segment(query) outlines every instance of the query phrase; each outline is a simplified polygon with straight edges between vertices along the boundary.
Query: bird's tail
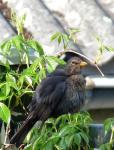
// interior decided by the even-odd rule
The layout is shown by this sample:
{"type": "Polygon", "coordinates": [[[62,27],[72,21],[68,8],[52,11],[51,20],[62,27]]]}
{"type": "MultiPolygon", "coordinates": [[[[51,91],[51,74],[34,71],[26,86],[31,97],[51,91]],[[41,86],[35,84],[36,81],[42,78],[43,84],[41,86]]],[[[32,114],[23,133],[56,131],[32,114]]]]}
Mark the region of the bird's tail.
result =
{"type": "Polygon", "coordinates": [[[44,104],[42,107],[42,103],[41,105],[38,105],[37,109],[33,110],[29,115],[27,119],[25,121],[21,127],[13,137],[11,138],[10,143],[12,144],[16,144],[17,147],[21,145],[27,134],[34,125],[36,122],[36,121],[40,120],[44,122],[50,115],[51,113],[51,109],[49,105],[47,108],[47,104],[44,104]]]}
{"type": "Polygon", "coordinates": [[[26,119],[25,121],[19,130],[18,130],[16,134],[13,134],[15,135],[11,138],[10,143],[12,144],[16,144],[17,147],[21,145],[27,134],[34,125],[36,123],[36,119],[34,118],[28,118],[30,119],[26,119]]]}

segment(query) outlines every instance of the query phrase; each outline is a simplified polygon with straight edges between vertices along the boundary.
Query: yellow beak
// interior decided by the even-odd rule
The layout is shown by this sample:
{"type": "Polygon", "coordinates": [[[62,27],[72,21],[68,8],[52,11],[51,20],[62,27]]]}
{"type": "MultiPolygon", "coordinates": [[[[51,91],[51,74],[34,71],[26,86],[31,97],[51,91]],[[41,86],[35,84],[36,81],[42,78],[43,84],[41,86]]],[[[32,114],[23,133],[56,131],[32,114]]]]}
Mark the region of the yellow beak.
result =
{"type": "Polygon", "coordinates": [[[81,61],[80,66],[80,67],[84,67],[88,64],[84,61],[81,61]]]}

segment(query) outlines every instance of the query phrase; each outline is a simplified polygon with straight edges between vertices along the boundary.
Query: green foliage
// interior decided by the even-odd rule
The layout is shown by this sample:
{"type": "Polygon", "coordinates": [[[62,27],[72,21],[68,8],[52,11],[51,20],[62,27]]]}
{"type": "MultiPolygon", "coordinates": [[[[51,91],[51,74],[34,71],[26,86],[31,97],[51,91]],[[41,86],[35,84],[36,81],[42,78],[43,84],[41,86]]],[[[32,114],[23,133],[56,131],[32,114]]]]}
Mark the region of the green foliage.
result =
{"type": "Polygon", "coordinates": [[[17,56],[18,58],[19,56],[19,64],[27,63],[25,64],[29,65],[30,63],[30,51],[33,51],[36,55],[38,57],[45,54],[44,53],[44,52],[42,47],[40,43],[36,41],[31,39],[32,40],[25,40],[25,38],[21,35],[17,35],[11,38],[11,39],[4,42],[0,45],[0,53],[4,58],[2,64],[1,62],[1,66],[3,63],[5,66],[9,64],[8,63],[11,61],[7,61],[7,64],[5,60],[6,60],[11,57],[12,57],[12,58],[17,56]]]}
{"type": "Polygon", "coordinates": [[[51,40],[52,41],[56,39],[57,39],[58,43],[58,46],[62,41],[63,43],[64,49],[66,49],[70,40],[68,35],[60,32],[56,32],[56,33],[52,35],[51,40]]]}
{"type": "Polygon", "coordinates": [[[99,149],[100,150],[113,150],[110,144],[108,143],[104,144],[102,144],[99,149]]]}
{"type": "Polygon", "coordinates": [[[63,44],[63,48],[66,49],[67,49],[73,39],[73,42],[76,43],[77,41],[76,35],[79,31],[79,29],[72,28],[68,30],[68,34],[59,32],[57,32],[51,36],[51,41],[57,40],[58,41],[58,45],[60,45],[62,43],[63,44]]]}
{"type": "Polygon", "coordinates": [[[18,32],[18,35],[22,34],[23,36],[23,30],[24,24],[26,17],[26,15],[25,14],[21,16],[17,16],[16,12],[12,11],[11,18],[12,23],[14,24],[18,32]]]}
{"type": "Polygon", "coordinates": [[[100,146],[100,150],[109,150],[107,149],[112,150],[114,149],[114,118],[109,118],[105,120],[104,125],[105,134],[111,133],[110,134],[110,138],[108,142],[100,146]]]}
{"type": "MultiPolygon", "coordinates": [[[[27,111],[26,107],[32,98],[32,93],[33,95],[35,87],[39,84],[42,80],[46,76],[47,72],[52,72],[55,68],[57,64],[65,65],[64,64],[66,63],[62,60],[61,60],[55,56],[49,56],[45,55],[43,48],[40,43],[32,39],[31,40],[27,40],[20,34],[0,44],[0,54],[2,58],[0,62],[0,75],[1,73],[0,82],[0,101],[4,102],[0,104],[0,117],[5,123],[9,123],[11,115],[10,114],[18,116],[21,114],[22,117],[24,113],[25,115],[27,111]],[[19,60],[19,64],[17,65],[11,65],[11,60],[16,57],[16,54],[18,56],[19,60]],[[35,58],[33,61],[30,57],[31,51],[35,54],[35,58]]],[[[7,129],[6,131],[6,136],[7,134],[7,129]]]]}
{"type": "Polygon", "coordinates": [[[27,142],[30,143],[31,143],[30,146],[25,147],[26,150],[30,148],[33,150],[54,150],[76,150],[80,150],[82,147],[89,148],[89,141],[88,130],[88,126],[91,121],[90,115],[86,112],[81,112],[83,113],[79,113],[71,115],[72,114],[63,115],[59,117],[56,119],[51,118],[46,121],[42,127],[42,129],[39,125],[39,128],[33,128],[31,132],[29,133],[27,137],[29,137],[27,142]]]}
{"type": "Polygon", "coordinates": [[[105,44],[103,42],[99,36],[96,37],[98,44],[100,53],[102,54],[104,51],[110,51],[110,52],[114,51],[114,48],[110,46],[108,46],[105,44]]]}
{"type": "Polygon", "coordinates": [[[104,123],[105,133],[106,135],[111,129],[112,127],[113,129],[114,123],[114,118],[110,118],[106,119],[104,123]]]}
{"type": "Polygon", "coordinates": [[[35,87],[40,83],[43,78],[45,78],[47,72],[52,72],[55,68],[57,64],[61,64],[61,65],[65,64],[63,60],[61,60],[55,56],[49,56],[45,55],[43,48],[40,43],[32,39],[30,40],[26,40],[22,35],[18,35],[0,44],[0,54],[3,58],[0,62],[0,75],[1,73],[0,82],[0,100],[5,104],[2,104],[1,105],[1,113],[0,115],[2,120],[6,122],[9,117],[8,112],[4,105],[7,105],[10,110],[12,115],[23,116],[23,112],[24,114],[28,113],[26,108],[28,104],[32,98],[32,95],[34,92],[35,87]],[[18,56],[19,60],[19,64],[17,65],[11,65],[11,59],[16,58],[16,54],[18,56]],[[36,58],[32,61],[30,57],[31,51],[35,54],[36,58]],[[8,118],[5,118],[7,117],[3,115],[6,113],[8,118]]]}
{"type": "Polygon", "coordinates": [[[11,116],[9,108],[4,104],[0,102],[0,119],[1,119],[6,123],[8,124],[10,121],[11,116]]]}

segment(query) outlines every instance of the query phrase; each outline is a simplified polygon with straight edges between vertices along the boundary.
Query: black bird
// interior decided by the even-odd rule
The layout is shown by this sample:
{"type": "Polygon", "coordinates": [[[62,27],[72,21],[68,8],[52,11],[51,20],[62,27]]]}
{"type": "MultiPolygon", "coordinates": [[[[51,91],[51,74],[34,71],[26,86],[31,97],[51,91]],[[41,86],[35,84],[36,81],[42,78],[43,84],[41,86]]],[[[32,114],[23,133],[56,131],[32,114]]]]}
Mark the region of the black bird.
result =
{"type": "Polygon", "coordinates": [[[77,57],[72,57],[68,62],[64,69],[57,69],[52,73],[47,76],[36,89],[35,93],[31,102],[29,105],[29,111],[30,111],[27,118],[17,133],[11,138],[10,143],[15,144],[18,146],[21,144],[29,131],[38,120],[40,120],[44,122],[46,120],[50,117],[57,117],[63,114],[69,113],[73,113],[77,112],[81,109],[84,104],[85,96],[85,85],[86,83],[84,78],[81,74],[81,67],[85,65],[86,63],[81,60],[81,58],[77,57]]]}

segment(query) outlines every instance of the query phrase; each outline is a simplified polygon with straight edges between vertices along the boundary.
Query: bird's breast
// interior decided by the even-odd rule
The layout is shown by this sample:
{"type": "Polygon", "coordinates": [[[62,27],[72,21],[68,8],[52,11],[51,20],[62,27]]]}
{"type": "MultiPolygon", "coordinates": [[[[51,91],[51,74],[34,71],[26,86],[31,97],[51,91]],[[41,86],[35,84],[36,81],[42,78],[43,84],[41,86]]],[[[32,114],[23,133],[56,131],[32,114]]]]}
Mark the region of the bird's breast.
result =
{"type": "Polygon", "coordinates": [[[77,90],[85,90],[86,83],[85,79],[82,75],[78,74],[80,75],[73,75],[68,78],[67,77],[66,83],[68,87],[72,90],[76,91],[77,90]]]}
{"type": "Polygon", "coordinates": [[[55,114],[59,115],[63,114],[70,113],[78,112],[83,105],[84,104],[85,94],[85,81],[83,76],[71,76],[73,77],[69,77],[66,81],[66,88],[65,93],[59,104],[56,109],[55,114]]]}

